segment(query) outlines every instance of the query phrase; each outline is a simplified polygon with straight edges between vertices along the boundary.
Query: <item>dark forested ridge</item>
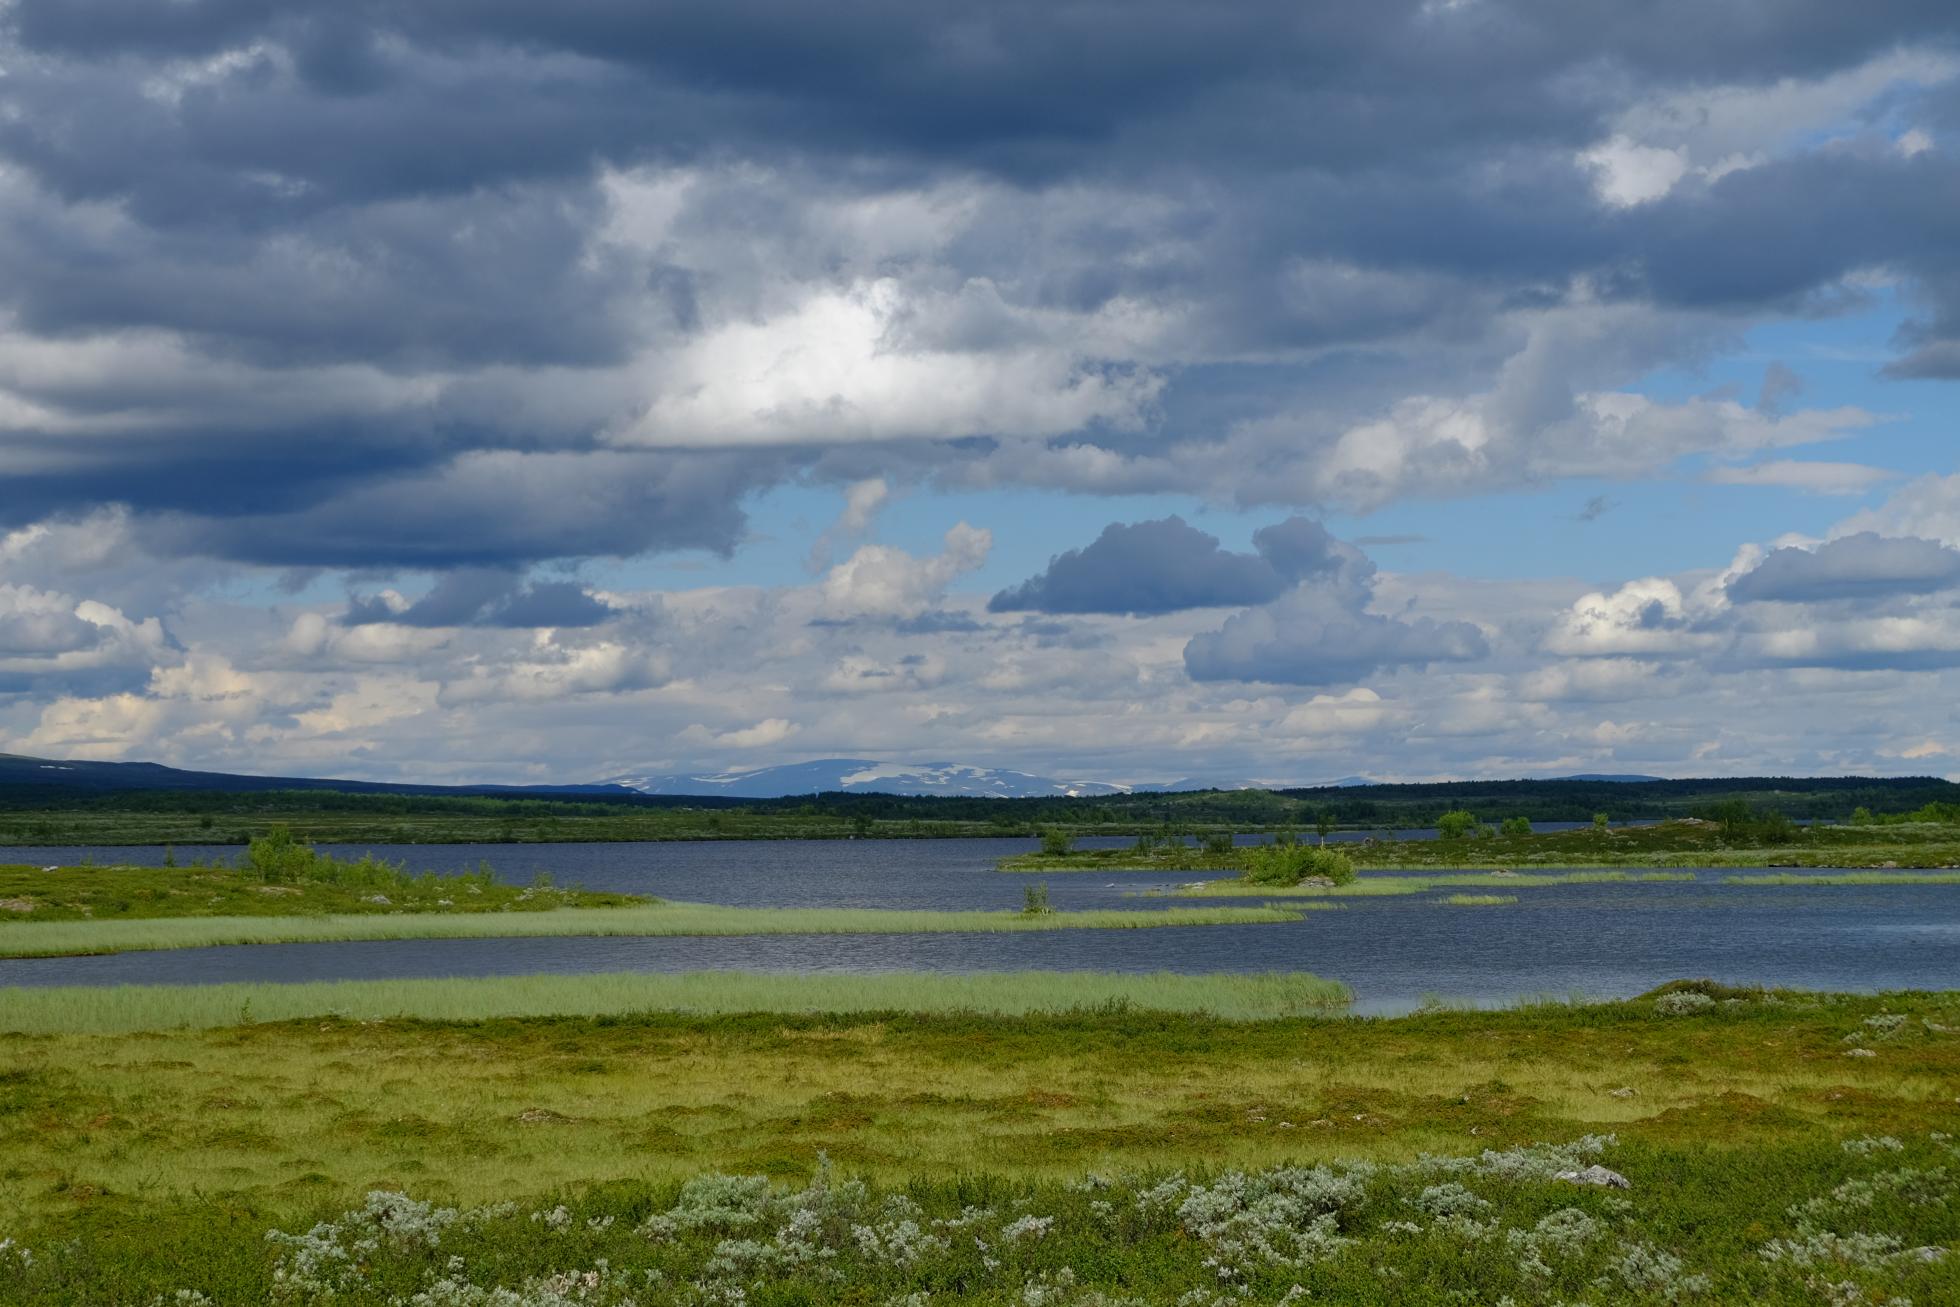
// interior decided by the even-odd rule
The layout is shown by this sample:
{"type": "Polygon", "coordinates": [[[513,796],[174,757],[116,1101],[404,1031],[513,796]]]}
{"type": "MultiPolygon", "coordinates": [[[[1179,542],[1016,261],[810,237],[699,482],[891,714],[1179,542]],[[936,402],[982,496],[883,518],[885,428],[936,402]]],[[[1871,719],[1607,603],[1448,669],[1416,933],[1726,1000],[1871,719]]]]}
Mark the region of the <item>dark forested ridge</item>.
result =
{"type": "Polygon", "coordinates": [[[1845,818],[1860,807],[1883,814],[1960,801],[1960,785],[1933,777],[1749,777],[1675,780],[1531,779],[1326,787],[1277,790],[1216,790],[1079,797],[987,798],[837,793],[758,799],[722,796],[644,795],[619,787],[434,786],[194,772],[145,763],[64,762],[0,755],[0,811],[217,816],[228,830],[286,814],[327,814],[382,820],[415,814],[500,824],[546,823],[549,832],[529,831],[531,838],[647,838],[666,824],[726,835],[812,834],[827,826],[862,834],[947,834],[1025,830],[1041,825],[1120,829],[1306,826],[1325,816],[1341,826],[1427,827],[1444,811],[1466,810],[1489,822],[1520,815],[1536,821],[1584,821],[1603,811],[1617,821],[1684,816],[1724,801],[1738,800],[1797,819],[1845,818]],[[610,837],[596,828],[621,825],[610,837]]]}

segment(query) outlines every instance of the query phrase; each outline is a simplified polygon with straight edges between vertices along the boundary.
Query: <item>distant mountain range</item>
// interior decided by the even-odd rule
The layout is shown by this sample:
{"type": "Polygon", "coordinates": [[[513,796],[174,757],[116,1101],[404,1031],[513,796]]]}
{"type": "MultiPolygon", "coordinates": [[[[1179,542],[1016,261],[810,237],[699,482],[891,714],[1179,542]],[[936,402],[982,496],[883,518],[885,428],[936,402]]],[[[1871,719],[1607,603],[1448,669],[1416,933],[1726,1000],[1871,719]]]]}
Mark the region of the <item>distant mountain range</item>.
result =
{"type": "Polygon", "coordinates": [[[1099,781],[1056,779],[1013,770],[954,763],[905,764],[863,759],[825,759],[739,771],[659,775],[628,775],[611,778],[598,784],[656,795],[714,795],[749,798],[769,798],[827,792],[1017,798],[1034,797],[1080,797],[1132,792],[1135,787],[1099,781]]]}
{"type": "MultiPolygon", "coordinates": [[[[58,787],[74,790],[221,790],[235,792],[304,789],[367,792],[481,794],[552,798],[656,796],[766,799],[818,793],[880,793],[892,795],[1015,798],[1072,797],[1213,790],[1352,788],[1382,783],[1358,774],[1304,787],[1234,779],[1189,777],[1169,782],[1128,784],[1084,778],[1053,778],[1014,770],[957,763],[901,763],[861,759],[826,759],[736,771],[625,775],[591,783],[525,786],[416,784],[203,772],[140,762],[64,761],[0,753],[0,787],[58,787]]],[[[1601,782],[1641,782],[1662,779],[1639,775],[1586,774],[1555,779],[1601,782]]]]}

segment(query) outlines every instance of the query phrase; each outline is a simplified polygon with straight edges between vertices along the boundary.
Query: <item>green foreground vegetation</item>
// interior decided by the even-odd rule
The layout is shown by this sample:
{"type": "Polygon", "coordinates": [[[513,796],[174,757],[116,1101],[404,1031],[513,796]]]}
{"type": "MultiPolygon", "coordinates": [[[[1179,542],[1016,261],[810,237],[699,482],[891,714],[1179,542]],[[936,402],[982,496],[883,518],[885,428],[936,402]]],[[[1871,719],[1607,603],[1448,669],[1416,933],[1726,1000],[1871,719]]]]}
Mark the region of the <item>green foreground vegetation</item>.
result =
{"type": "MultiPolygon", "coordinates": [[[[1960,994],[1836,996],[1752,992],[1693,982],[1624,1003],[1358,1019],[1229,1020],[1131,1005],[1069,1010],[1089,994],[1056,989],[1051,1011],[667,1014],[438,1020],[335,1018],[88,1034],[114,1008],[0,992],[0,1012],[34,1012],[43,1032],[0,1035],[0,1300],[25,1304],[467,1304],[473,1307],[861,1303],[950,1304],[1499,1303],[1936,1304],[1960,1300],[1960,994]]],[[[125,1014],[171,1011],[131,992],[125,1014]]]]}

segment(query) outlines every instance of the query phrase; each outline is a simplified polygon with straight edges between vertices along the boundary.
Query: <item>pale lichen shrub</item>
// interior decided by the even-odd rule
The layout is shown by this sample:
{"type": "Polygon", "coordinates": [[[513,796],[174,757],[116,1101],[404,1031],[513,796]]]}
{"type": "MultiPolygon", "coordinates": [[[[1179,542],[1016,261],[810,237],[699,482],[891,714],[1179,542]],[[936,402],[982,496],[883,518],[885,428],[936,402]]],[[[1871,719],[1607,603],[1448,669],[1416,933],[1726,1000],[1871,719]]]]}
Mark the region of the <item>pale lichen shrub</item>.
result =
{"type": "Polygon", "coordinates": [[[1564,1144],[1532,1144],[1501,1150],[1488,1150],[1471,1157],[1424,1155],[1406,1169],[1415,1173],[1477,1176],[1505,1180],[1553,1180],[1560,1172],[1580,1170],[1596,1161],[1616,1143],[1616,1136],[1588,1134],[1564,1144]]]}
{"type": "Polygon", "coordinates": [[[1636,1242],[1626,1246],[1624,1253],[1613,1263],[1613,1271],[1620,1284],[1631,1293],[1652,1297],[1669,1304],[1708,1294],[1714,1285],[1708,1275],[1687,1273],[1681,1258],[1646,1243],[1636,1242]]]}
{"type": "Polygon", "coordinates": [[[710,1173],[686,1181],[674,1206],[664,1213],[655,1214],[636,1228],[636,1233],[651,1240],[665,1240],[686,1232],[732,1232],[762,1224],[773,1216],[781,1202],[766,1176],[738,1176],[710,1173]]]}
{"type": "Polygon", "coordinates": [[[1690,990],[1681,990],[1662,995],[1654,1001],[1654,1009],[1658,1015],[1673,1017],[1694,1015],[1716,1007],[1716,1001],[1706,994],[1690,990]]]}
{"type": "Polygon", "coordinates": [[[1520,1274],[1531,1279],[1549,1279],[1554,1273],[1552,1260],[1567,1261],[1586,1255],[1602,1234],[1604,1229],[1597,1220],[1581,1209],[1567,1207],[1544,1216],[1531,1230],[1513,1229],[1505,1231],[1505,1243],[1516,1259],[1516,1267],[1520,1274]]]}
{"type": "Polygon", "coordinates": [[[1456,1182],[1446,1182],[1425,1188],[1413,1201],[1417,1208],[1427,1214],[1436,1217],[1478,1218],[1492,1210],[1493,1204],[1456,1182]]]}
{"type": "Polygon", "coordinates": [[[1222,1280],[1234,1277],[1245,1265],[1302,1267],[1339,1251],[1353,1242],[1340,1232],[1341,1217],[1356,1212],[1364,1201],[1366,1181],[1375,1169],[1363,1163],[1340,1172],[1326,1167],[1286,1167],[1251,1175],[1239,1172],[1228,1173],[1209,1186],[1191,1186],[1176,1212],[1183,1228],[1212,1252],[1209,1260],[1222,1280]]]}
{"type": "Polygon", "coordinates": [[[329,1222],[319,1223],[301,1235],[269,1230],[266,1240],[283,1250],[274,1269],[274,1290],[278,1296],[296,1298],[326,1297],[360,1284],[373,1257],[380,1252],[436,1248],[444,1232],[460,1218],[457,1209],[440,1207],[389,1191],[370,1191],[363,1206],[329,1222]]]}

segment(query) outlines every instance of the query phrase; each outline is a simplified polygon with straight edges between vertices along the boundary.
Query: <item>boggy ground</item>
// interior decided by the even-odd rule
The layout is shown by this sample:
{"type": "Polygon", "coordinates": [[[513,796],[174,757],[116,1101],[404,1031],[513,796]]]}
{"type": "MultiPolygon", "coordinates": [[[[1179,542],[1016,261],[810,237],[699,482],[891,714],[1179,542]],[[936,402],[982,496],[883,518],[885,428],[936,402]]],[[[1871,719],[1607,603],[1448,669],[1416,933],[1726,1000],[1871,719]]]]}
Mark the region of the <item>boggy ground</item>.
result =
{"type": "Polygon", "coordinates": [[[1023,1016],[649,1016],[452,1023],[324,1020],[148,1034],[7,1036],[0,1044],[0,1225],[34,1260],[0,1265],[0,1296],[23,1302],[144,1302],[185,1289],[225,1302],[299,1301],[534,1304],[645,1302],[1210,1302],[1248,1285],[1251,1301],[1464,1302],[1939,1302],[1959,1302],[1960,995],[1756,996],[1704,987],[1658,1001],[1370,1020],[1229,1021],[1136,1011],[1023,1016]],[[466,1206],[516,1204],[454,1219],[387,1198],[361,1216],[371,1189],[466,1206]],[[1550,1178],[1596,1161],[1632,1181],[1625,1193],[1550,1178]],[[874,1190],[808,1185],[821,1155],[874,1190]],[[297,1246],[264,1236],[357,1212],[297,1246]],[[777,1190],[700,1179],[710,1172],[773,1176],[777,1190]],[[1464,1157],[1491,1148],[1494,1162],[1413,1164],[1422,1153],[1464,1157]],[[1195,1181],[1149,1195],[1175,1169],[1195,1181]]]}

